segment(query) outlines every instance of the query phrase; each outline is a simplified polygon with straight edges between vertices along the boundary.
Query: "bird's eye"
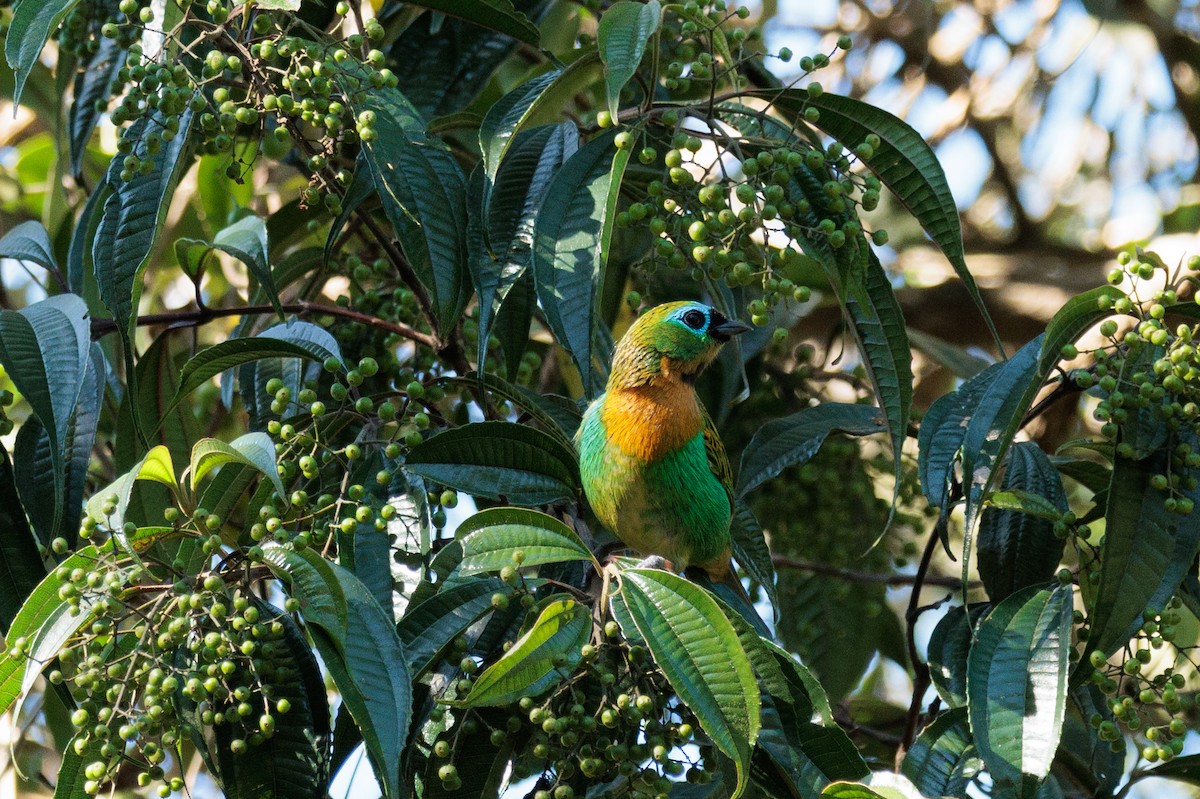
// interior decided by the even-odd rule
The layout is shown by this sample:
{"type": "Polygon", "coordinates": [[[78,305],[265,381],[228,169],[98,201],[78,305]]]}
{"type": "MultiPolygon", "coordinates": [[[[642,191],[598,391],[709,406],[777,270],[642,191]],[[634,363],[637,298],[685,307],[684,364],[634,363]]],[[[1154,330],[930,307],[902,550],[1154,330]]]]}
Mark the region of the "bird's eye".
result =
{"type": "Polygon", "coordinates": [[[705,315],[701,312],[697,310],[690,310],[682,316],[684,323],[689,327],[695,330],[701,329],[706,321],[705,315]]]}

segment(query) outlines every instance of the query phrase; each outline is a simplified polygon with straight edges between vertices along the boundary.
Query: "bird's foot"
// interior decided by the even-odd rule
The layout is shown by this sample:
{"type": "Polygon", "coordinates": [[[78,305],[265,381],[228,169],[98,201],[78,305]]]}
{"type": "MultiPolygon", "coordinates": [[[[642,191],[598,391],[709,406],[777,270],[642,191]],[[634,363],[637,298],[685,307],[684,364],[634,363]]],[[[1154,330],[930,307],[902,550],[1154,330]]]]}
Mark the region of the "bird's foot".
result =
{"type": "Polygon", "coordinates": [[[636,568],[642,568],[657,569],[671,572],[675,571],[673,564],[669,561],[661,556],[657,555],[651,555],[638,562],[636,568]]]}

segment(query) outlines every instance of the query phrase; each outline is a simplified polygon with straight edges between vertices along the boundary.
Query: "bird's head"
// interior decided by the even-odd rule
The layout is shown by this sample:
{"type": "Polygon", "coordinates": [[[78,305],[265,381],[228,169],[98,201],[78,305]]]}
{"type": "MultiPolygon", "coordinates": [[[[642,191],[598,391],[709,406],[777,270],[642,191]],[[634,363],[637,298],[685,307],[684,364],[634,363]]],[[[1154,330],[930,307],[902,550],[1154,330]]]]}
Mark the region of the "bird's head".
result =
{"type": "Polygon", "coordinates": [[[633,387],[663,380],[691,383],[715,357],[723,344],[732,337],[751,329],[748,325],[727,318],[714,308],[698,302],[685,301],[658,305],[644,312],[627,331],[617,345],[609,381],[610,387],[633,387]]]}

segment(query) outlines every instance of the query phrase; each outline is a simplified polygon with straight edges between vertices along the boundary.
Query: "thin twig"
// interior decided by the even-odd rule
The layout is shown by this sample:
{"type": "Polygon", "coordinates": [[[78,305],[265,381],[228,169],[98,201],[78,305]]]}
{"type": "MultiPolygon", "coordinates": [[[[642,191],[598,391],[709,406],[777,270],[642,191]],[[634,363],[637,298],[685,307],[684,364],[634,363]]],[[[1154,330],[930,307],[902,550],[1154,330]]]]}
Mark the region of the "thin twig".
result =
{"type": "Polygon", "coordinates": [[[940,575],[923,575],[920,571],[915,575],[863,572],[774,554],[771,559],[776,568],[793,569],[840,578],[852,582],[871,584],[882,584],[891,586],[910,585],[927,585],[951,588],[960,588],[962,584],[960,578],[940,575]]]}
{"type": "MultiPolygon", "coordinates": [[[[422,345],[438,349],[440,342],[433,335],[421,332],[407,325],[373,316],[339,306],[301,300],[281,305],[283,312],[301,315],[328,315],[349,319],[396,334],[422,345]]],[[[164,325],[174,327],[203,325],[215,319],[233,316],[270,314],[275,312],[274,305],[264,304],[223,308],[202,307],[195,310],[166,312],[139,316],[136,322],[138,326],[164,325]]],[[[91,325],[91,337],[95,341],[117,330],[116,322],[111,319],[93,319],[91,325]]]]}
{"type": "MultiPolygon", "coordinates": [[[[931,683],[931,675],[927,664],[921,661],[916,648],[915,635],[915,626],[920,614],[920,600],[921,588],[927,584],[933,584],[927,573],[931,561],[940,539],[937,528],[930,532],[915,578],[906,613],[906,633],[908,652],[914,674],[913,683],[913,694],[907,714],[904,734],[896,753],[897,770],[905,753],[914,741],[920,717],[924,696],[931,683]]],[[[961,587],[961,581],[954,578],[955,587],[961,587]]]]}

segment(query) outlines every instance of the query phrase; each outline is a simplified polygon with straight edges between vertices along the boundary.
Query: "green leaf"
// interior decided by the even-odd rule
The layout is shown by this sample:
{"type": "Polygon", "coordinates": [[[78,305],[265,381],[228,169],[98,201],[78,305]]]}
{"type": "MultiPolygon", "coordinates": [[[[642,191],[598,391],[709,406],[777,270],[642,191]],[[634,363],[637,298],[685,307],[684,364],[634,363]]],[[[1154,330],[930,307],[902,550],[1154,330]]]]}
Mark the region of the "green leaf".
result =
{"type": "MultiPolygon", "coordinates": [[[[906,327],[900,306],[886,274],[874,253],[868,249],[866,268],[862,290],[847,290],[842,298],[852,322],[852,326],[891,439],[895,478],[893,505],[899,498],[902,450],[907,434],[913,394],[912,358],[906,335],[906,327]]],[[[867,247],[863,239],[860,246],[867,247]]]]}
{"type": "Polygon", "coordinates": [[[964,707],[967,701],[967,660],[975,628],[981,619],[991,608],[991,603],[975,603],[970,606],[969,611],[960,606],[951,607],[934,628],[927,647],[927,661],[932,681],[939,695],[949,708],[964,707]]]}
{"type": "Polygon", "coordinates": [[[5,53],[7,62],[14,74],[13,104],[18,104],[26,82],[48,38],[79,0],[17,0],[13,5],[12,16],[5,38],[5,53]]]}
{"type": "Polygon", "coordinates": [[[511,0],[412,0],[411,4],[447,14],[486,28],[503,33],[535,47],[539,47],[540,37],[538,29],[525,15],[515,9],[511,0]]]}
{"type": "Polygon", "coordinates": [[[620,92],[634,75],[644,55],[647,42],[659,28],[661,17],[661,7],[658,0],[649,0],[645,3],[620,0],[608,8],[601,17],[598,32],[598,49],[604,65],[608,109],[614,119],[618,117],[620,92]]]}
{"type": "Polygon", "coordinates": [[[446,334],[453,328],[467,299],[467,265],[468,255],[465,220],[467,216],[467,185],[462,170],[452,154],[438,139],[425,137],[424,122],[417,111],[400,92],[393,88],[370,92],[358,111],[372,111],[376,116],[376,139],[363,144],[365,159],[387,215],[405,256],[416,276],[428,292],[438,330],[446,334]]]}
{"type": "Polygon", "coordinates": [[[1053,577],[1063,553],[1064,541],[1054,534],[1054,524],[1068,508],[1060,474],[1034,442],[1018,442],[1011,448],[1000,492],[993,493],[988,501],[990,506],[982,511],[977,543],[979,573],[989,597],[994,602],[1000,601],[1015,591],[1028,586],[1044,584],[1053,577]]]}
{"type": "Polygon", "coordinates": [[[277,467],[274,444],[269,435],[261,432],[250,432],[228,443],[212,438],[201,439],[192,449],[190,468],[193,492],[200,480],[211,470],[227,463],[238,463],[253,467],[269,479],[281,499],[286,495],[277,467]]]}
{"type": "Polygon", "coordinates": [[[820,796],[830,799],[885,799],[885,797],[865,785],[848,782],[836,782],[829,785],[821,792],[820,796]]]}
{"type": "Polygon", "coordinates": [[[237,222],[219,231],[213,241],[213,246],[223,251],[242,262],[266,292],[269,300],[281,318],[283,313],[270,265],[267,229],[265,222],[258,216],[246,216],[237,222]]]}
{"type": "Polygon", "coordinates": [[[57,528],[62,517],[66,488],[66,466],[72,430],[71,423],[85,383],[90,339],[87,306],[79,297],[67,294],[52,297],[17,311],[0,310],[0,361],[19,393],[25,398],[47,434],[53,470],[54,502],[53,527],[57,528]]]}
{"type": "Polygon", "coordinates": [[[1060,738],[1065,712],[1072,615],[1072,586],[1060,586],[1053,589],[1030,587],[1017,592],[995,607],[980,625],[968,658],[968,708],[971,730],[979,753],[997,785],[1007,784],[1024,797],[1033,797],[1049,771],[1060,738]]]}
{"type": "Polygon", "coordinates": [[[264,559],[275,573],[290,583],[291,595],[297,598],[314,643],[361,732],[385,798],[392,799],[405,794],[402,772],[402,761],[412,709],[411,681],[408,659],[393,622],[354,574],[309,550],[298,552],[273,543],[266,545],[264,559]]]}
{"type": "Polygon", "coordinates": [[[62,751],[62,761],[58,769],[54,795],[54,799],[74,799],[87,795],[83,789],[88,780],[85,773],[88,765],[93,762],[102,759],[100,751],[104,744],[102,739],[90,735],[81,753],[77,753],[75,749],[76,738],[72,738],[71,744],[62,751]]]}
{"type": "Polygon", "coordinates": [[[580,561],[591,561],[598,572],[600,567],[590,550],[572,529],[554,517],[536,511],[519,508],[500,507],[480,511],[463,521],[455,533],[463,548],[463,559],[459,566],[460,573],[495,571],[514,564],[513,553],[519,550],[522,554],[521,565],[530,566],[552,563],[580,561]]]}
{"type": "Polygon", "coordinates": [[[905,755],[900,772],[908,778],[924,796],[963,796],[971,778],[964,773],[977,758],[974,754],[966,707],[958,707],[943,712],[921,732],[905,755]]]}
{"type": "Polygon", "coordinates": [[[297,799],[326,799],[330,768],[330,711],[320,668],[309,644],[293,618],[257,597],[253,603],[265,620],[282,624],[285,633],[269,662],[277,675],[271,682],[271,701],[288,700],[292,705],[286,714],[275,713],[276,729],[271,737],[239,754],[232,753],[229,745],[236,733],[230,725],[213,726],[221,784],[227,797],[293,797],[297,799]]]}
{"type": "Polygon", "coordinates": [[[1187,756],[1178,757],[1149,769],[1135,773],[1136,778],[1155,777],[1183,782],[1194,785],[1200,785],[1200,755],[1195,754],[1187,756]]]}
{"type": "Polygon", "coordinates": [[[1044,334],[1024,346],[1008,360],[1001,364],[994,379],[978,397],[975,409],[966,425],[962,441],[961,459],[965,499],[962,571],[964,586],[968,580],[973,538],[983,499],[989,492],[997,470],[1019,426],[1023,416],[1043,382],[1044,373],[1038,369],[1044,334]]]}
{"type": "Polygon", "coordinates": [[[991,361],[974,355],[962,348],[949,343],[926,332],[910,327],[906,332],[911,345],[937,363],[945,367],[957,377],[966,380],[975,376],[991,365],[991,361]]]}
{"type": "Polygon", "coordinates": [[[69,116],[67,122],[70,149],[69,153],[71,174],[78,179],[82,177],[83,159],[93,131],[101,115],[96,106],[97,101],[107,104],[113,85],[121,68],[125,65],[125,50],[119,39],[110,39],[100,36],[95,52],[88,56],[86,65],[76,73],[69,116]]]}
{"type": "MultiPolygon", "coordinates": [[[[266,385],[274,378],[280,379],[293,397],[297,397],[307,381],[319,378],[322,367],[312,359],[273,357],[259,359],[240,365],[237,372],[243,405],[250,417],[252,429],[265,429],[272,414],[270,409],[271,399],[266,391],[266,385]]],[[[323,359],[334,358],[341,360],[341,352],[338,343],[328,331],[315,324],[290,320],[267,329],[256,335],[257,339],[279,339],[309,350],[314,356],[325,352],[323,359]]]]}
{"type": "Polygon", "coordinates": [[[455,638],[493,609],[492,598],[497,592],[511,598],[514,588],[496,577],[482,577],[452,586],[407,609],[398,626],[398,631],[409,658],[409,668],[414,680],[420,680],[437,661],[455,638]]]}
{"type": "Polygon", "coordinates": [[[479,139],[485,170],[490,183],[494,183],[503,160],[520,133],[536,126],[561,122],[562,112],[575,95],[590,85],[599,69],[599,59],[595,53],[587,53],[564,69],[552,71],[537,77],[517,87],[493,104],[484,118],[479,131],[479,139]]]}
{"type": "Polygon", "coordinates": [[[613,144],[614,132],[609,132],[595,137],[563,164],[552,180],[538,215],[534,235],[534,273],[538,297],[550,328],[559,344],[568,351],[580,372],[586,394],[590,397],[602,390],[603,378],[593,363],[592,345],[599,322],[600,296],[615,218],[619,187],[631,150],[615,150],[613,144]]]}
{"type": "MultiPolygon", "coordinates": [[[[1091,630],[1085,654],[1097,649],[1107,657],[1126,644],[1141,624],[1147,606],[1163,608],[1190,570],[1200,543],[1200,520],[1166,511],[1166,495],[1151,485],[1152,475],[1169,471],[1168,458],[1161,453],[1141,461],[1115,456],[1105,515],[1104,538],[1101,546],[1100,579],[1090,612],[1091,630]]],[[[1194,491],[1188,493],[1195,499],[1197,495],[1194,491]]]]}
{"type": "Polygon", "coordinates": [[[553,600],[545,605],[534,624],[494,663],[479,674],[467,696],[450,704],[471,707],[509,705],[522,696],[536,697],[559,683],[571,673],[582,659],[581,647],[589,641],[592,633],[592,616],[589,608],[568,598],[553,600]]]}
{"type": "Polygon", "coordinates": [[[444,378],[441,382],[445,385],[453,385],[471,388],[481,384],[490,393],[512,404],[523,415],[518,421],[523,423],[529,420],[536,422],[569,449],[574,449],[573,437],[582,419],[578,405],[572,400],[557,395],[541,394],[512,383],[490,373],[480,374],[473,372],[463,377],[444,378]]]}
{"type": "Polygon", "coordinates": [[[917,131],[902,120],[881,109],[861,101],[827,92],[813,98],[804,90],[787,90],[778,102],[794,114],[801,113],[804,106],[815,108],[820,112],[819,119],[812,123],[853,151],[872,133],[879,137],[880,143],[869,158],[860,156],[860,160],[885,183],[942,250],[966,287],[992,335],[998,351],[1004,353],[1003,345],[966,263],[961,227],[957,209],[943,170],[934,152],[917,131]]]}
{"type": "Polygon", "coordinates": [[[532,261],[533,232],[537,214],[551,180],[564,161],[578,149],[578,132],[573,121],[529,130],[514,137],[488,191],[482,166],[472,176],[470,269],[480,306],[479,364],[486,359],[487,340],[502,308],[518,330],[511,336],[501,336],[510,379],[514,377],[527,341],[532,310],[531,296],[532,276],[528,269],[532,261]],[[510,294],[514,300],[506,305],[510,294]]]}
{"type": "Polygon", "coordinates": [[[0,442],[0,529],[3,533],[0,537],[0,633],[7,635],[10,627],[26,599],[46,574],[46,567],[38,550],[36,539],[26,520],[16,490],[13,465],[4,446],[0,442]]]}
{"type": "Polygon", "coordinates": [[[478,496],[504,500],[511,504],[533,506],[576,497],[578,493],[578,473],[574,453],[554,437],[533,428],[509,422],[481,422],[447,430],[410,449],[405,465],[409,471],[440,484],[478,496]]]}
{"type": "MultiPolygon", "coordinates": [[[[140,278],[162,229],[173,192],[190,164],[192,143],[190,133],[192,113],[186,110],[180,117],[178,133],[170,142],[166,142],[158,153],[144,156],[154,166],[149,173],[139,172],[127,181],[121,179],[122,159],[114,159],[108,170],[107,183],[113,190],[107,199],[92,247],[93,260],[100,297],[116,321],[118,330],[128,342],[142,287],[140,278]]],[[[157,114],[136,120],[124,135],[134,142],[163,127],[164,120],[157,114]]]]}
{"type": "Polygon", "coordinates": [[[147,480],[165,485],[173,491],[177,484],[169,450],[163,445],[156,445],[131,469],[106,487],[97,491],[87,502],[86,511],[89,518],[113,532],[120,544],[127,545],[123,528],[125,514],[135,482],[139,480],[147,480]],[[115,510],[110,514],[103,508],[112,497],[116,497],[115,510]]]}
{"type": "Polygon", "coordinates": [[[750,662],[731,623],[711,596],[694,584],[667,572],[648,569],[626,569],[621,574],[620,598],[658,666],[682,701],[695,713],[705,731],[719,750],[735,762],[739,781],[731,797],[741,796],[746,786],[752,749],[760,728],[760,694],[750,662]]]}
{"type": "Polygon", "coordinates": [[[301,0],[255,0],[254,5],[260,9],[267,10],[299,11],[302,4],[301,0]]]}
{"type": "MultiPolygon", "coordinates": [[[[6,643],[12,644],[22,637],[26,639],[25,656],[17,658],[12,655],[11,649],[0,655],[0,713],[5,713],[27,693],[40,673],[58,654],[64,644],[85,624],[91,620],[89,600],[82,601],[78,613],[57,594],[64,583],[51,571],[31,593],[16,615],[5,639],[6,643]]],[[[88,546],[67,558],[59,565],[70,570],[76,568],[91,569],[98,553],[94,547],[88,546]]]]}
{"type": "Polygon", "coordinates": [[[807,461],[814,456],[829,434],[837,432],[853,435],[871,435],[886,431],[878,407],[830,402],[804,409],[788,416],[768,422],[757,431],[743,450],[736,493],[740,497],[776,476],[787,467],[807,461]]]}
{"type": "Polygon", "coordinates": [[[179,389],[163,411],[165,417],[192,391],[226,370],[250,362],[266,358],[301,358],[321,362],[329,357],[337,357],[338,353],[330,351],[325,345],[312,340],[293,336],[284,339],[280,334],[291,328],[295,331],[306,326],[317,327],[304,322],[293,322],[288,325],[280,325],[269,329],[255,337],[230,339],[200,351],[185,364],[181,372],[179,389]]]}
{"type": "Polygon", "coordinates": [[[741,498],[734,500],[734,505],[730,531],[733,556],[750,577],[763,588],[774,610],[777,606],[776,572],[770,551],[762,528],[749,505],[741,498]]]}
{"type": "Polygon", "coordinates": [[[28,221],[14,226],[0,240],[0,258],[9,258],[21,261],[34,263],[56,273],[58,269],[53,253],[53,248],[47,232],[40,222],[28,221]]]}

